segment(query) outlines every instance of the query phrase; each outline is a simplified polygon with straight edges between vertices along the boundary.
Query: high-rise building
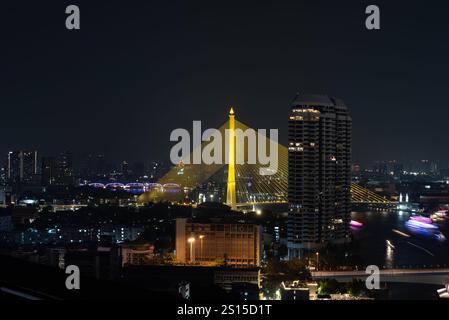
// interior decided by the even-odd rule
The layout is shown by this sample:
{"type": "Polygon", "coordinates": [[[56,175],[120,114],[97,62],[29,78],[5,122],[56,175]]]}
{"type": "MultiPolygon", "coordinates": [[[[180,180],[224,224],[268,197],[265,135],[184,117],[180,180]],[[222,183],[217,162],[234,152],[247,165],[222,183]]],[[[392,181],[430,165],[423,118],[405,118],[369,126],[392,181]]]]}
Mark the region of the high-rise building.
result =
{"type": "Polygon", "coordinates": [[[7,186],[6,171],[6,167],[4,166],[3,165],[0,169],[0,205],[2,205],[6,204],[6,193],[7,189],[6,184],[7,186]]]}
{"type": "Polygon", "coordinates": [[[129,170],[129,165],[128,161],[124,160],[123,162],[122,160],[120,167],[120,171],[122,175],[123,178],[126,179],[128,178],[130,173],[129,170]]]}
{"type": "Polygon", "coordinates": [[[42,157],[41,179],[42,186],[47,186],[52,185],[55,183],[56,179],[56,171],[57,173],[56,165],[56,161],[54,157],[42,157]]]}
{"type": "Polygon", "coordinates": [[[57,183],[61,185],[69,185],[73,184],[74,180],[73,163],[73,156],[71,152],[61,152],[56,158],[57,179],[57,183]]]}
{"type": "Polygon", "coordinates": [[[7,153],[6,170],[6,177],[8,182],[12,184],[23,183],[31,182],[37,173],[37,160],[38,156],[37,151],[11,151],[7,153]]]}
{"type": "Polygon", "coordinates": [[[350,191],[351,127],[352,120],[343,101],[339,99],[318,95],[298,95],[293,102],[289,118],[288,136],[289,140],[288,150],[289,160],[288,199],[289,203],[288,230],[288,244],[289,258],[299,257],[305,250],[315,250],[321,248],[329,243],[343,243],[349,241],[350,205],[351,198],[350,191]]]}
{"type": "Polygon", "coordinates": [[[2,187],[6,186],[7,181],[6,172],[6,166],[2,166],[1,168],[0,166],[0,187],[2,187]]]}
{"type": "Polygon", "coordinates": [[[54,185],[72,185],[74,181],[73,166],[73,160],[72,153],[68,152],[62,152],[56,157],[42,157],[42,165],[41,180],[43,186],[54,185]]]}
{"type": "Polygon", "coordinates": [[[176,221],[176,258],[178,262],[206,265],[213,265],[220,261],[224,262],[230,266],[248,267],[253,266],[259,266],[261,257],[261,240],[262,230],[259,225],[227,221],[216,219],[194,219],[178,218],[176,221]]]}

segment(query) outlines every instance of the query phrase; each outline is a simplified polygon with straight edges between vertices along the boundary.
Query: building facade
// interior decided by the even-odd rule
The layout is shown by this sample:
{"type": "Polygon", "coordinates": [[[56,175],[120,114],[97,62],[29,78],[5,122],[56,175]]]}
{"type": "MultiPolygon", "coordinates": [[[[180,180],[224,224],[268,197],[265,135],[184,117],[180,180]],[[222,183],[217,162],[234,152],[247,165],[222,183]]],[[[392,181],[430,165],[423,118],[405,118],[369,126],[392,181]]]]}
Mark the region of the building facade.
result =
{"type": "Polygon", "coordinates": [[[246,224],[234,222],[214,221],[208,221],[204,220],[198,221],[179,217],[176,221],[176,261],[183,263],[189,263],[203,265],[225,264],[230,266],[249,267],[260,266],[261,252],[261,227],[253,224],[246,224]]]}
{"type": "Polygon", "coordinates": [[[134,241],[136,242],[132,242],[122,243],[119,245],[120,249],[120,253],[122,260],[122,266],[131,265],[142,265],[147,263],[154,255],[154,245],[150,243],[134,241]]]}
{"type": "Polygon", "coordinates": [[[343,243],[349,241],[349,229],[351,205],[350,185],[351,135],[352,120],[343,101],[339,99],[315,95],[298,95],[293,103],[289,117],[288,136],[288,167],[289,171],[288,188],[289,213],[288,222],[288,248],[290,258],[298,257],[306,250],[315,250],[321,248],[329,243],[343,243]]]}

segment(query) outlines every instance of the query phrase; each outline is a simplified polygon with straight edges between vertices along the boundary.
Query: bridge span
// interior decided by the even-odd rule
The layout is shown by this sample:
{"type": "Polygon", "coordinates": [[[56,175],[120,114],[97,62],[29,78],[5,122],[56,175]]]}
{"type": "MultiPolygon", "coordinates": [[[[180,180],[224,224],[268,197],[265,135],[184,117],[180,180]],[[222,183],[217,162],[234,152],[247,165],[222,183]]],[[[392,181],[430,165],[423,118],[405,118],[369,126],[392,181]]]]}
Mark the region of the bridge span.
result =
{"type": "MultiPolygon", "coordinates": [[[[439,269],[386,269],[380,270],[380,282],[389,282],[412,283],[430,284],[439,285],[446,285],[449,281],[449,268],[439,269]]],[[[312,277],[317,280],[322,279],[334,279],[340,282],[350,282],[354,279],[365,280],[370,275],[363,271],[316,271],[312,273],[312,277]]]]}

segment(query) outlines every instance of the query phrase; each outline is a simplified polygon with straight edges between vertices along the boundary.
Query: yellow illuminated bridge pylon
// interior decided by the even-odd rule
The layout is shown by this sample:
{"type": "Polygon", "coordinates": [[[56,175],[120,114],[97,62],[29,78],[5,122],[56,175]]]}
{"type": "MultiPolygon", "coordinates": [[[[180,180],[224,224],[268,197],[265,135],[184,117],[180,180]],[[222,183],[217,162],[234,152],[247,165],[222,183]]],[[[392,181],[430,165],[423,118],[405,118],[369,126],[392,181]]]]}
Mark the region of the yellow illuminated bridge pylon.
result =
{"type": "Polygon", "coordinates": [[[232,211],[237,209],[236,193],[236,182],[235,163],[236,158],[235,151],[236,153],[235,144],[235,117],[233,108],[231,107],[229,114],[229,136],[228,167],[227,191],[226,200],[226,204],[231,207],[232,211]]]}

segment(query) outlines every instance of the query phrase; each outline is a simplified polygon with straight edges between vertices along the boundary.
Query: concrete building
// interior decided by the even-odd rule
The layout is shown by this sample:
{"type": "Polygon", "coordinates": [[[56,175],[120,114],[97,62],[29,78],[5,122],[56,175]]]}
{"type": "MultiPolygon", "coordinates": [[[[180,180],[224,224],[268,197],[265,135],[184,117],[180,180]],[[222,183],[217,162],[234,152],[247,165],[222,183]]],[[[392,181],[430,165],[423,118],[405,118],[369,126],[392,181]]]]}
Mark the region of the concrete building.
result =
{"type": "Polygon", "coordinates": [[[224,219],[194,219],[178,218],[176,221],[176,257],[178,262],[185,263],[190,263],[204,265],[213,265],[219,263],[223,263],[230,266],[247,267],[259,266],[261,257],[261,234],[262,230],[260,226],[252,224],[239,223],[234,221],[227,221],[224,219]]]}
{"type": "Polygon", "coordinates": [[[339,99],[315,95],[298,95],[293,103],[289,117],[288,136],[288,168],[289,172],[288,187],[289,214],[288,221],[288,240],[289,258],[299,257],[304,250],[315,250],[321,248],[329,243],[342,243],[349,240],[350,205],[351,201],[350,186],[351,138],[351,118],[343,101],[339,99]]]}
{"type": "Polygon", "coordinates": [[[280,292],[281,300],[313,300],[316,298],[317,288],[318,286],[316,282],[304,283],[296,280],[294,281],[286,281],[281,283],[280,292]]]}
{"type": "Polygon", "coordinates": [[[146,242],[140,241],[135,241],[131,242],[127,242],[119,244],[120,249],[120,253],[122,260],[122,266],[129,265],[142,265],[148,262],[154,255],[154,245],[146,242]]]}

